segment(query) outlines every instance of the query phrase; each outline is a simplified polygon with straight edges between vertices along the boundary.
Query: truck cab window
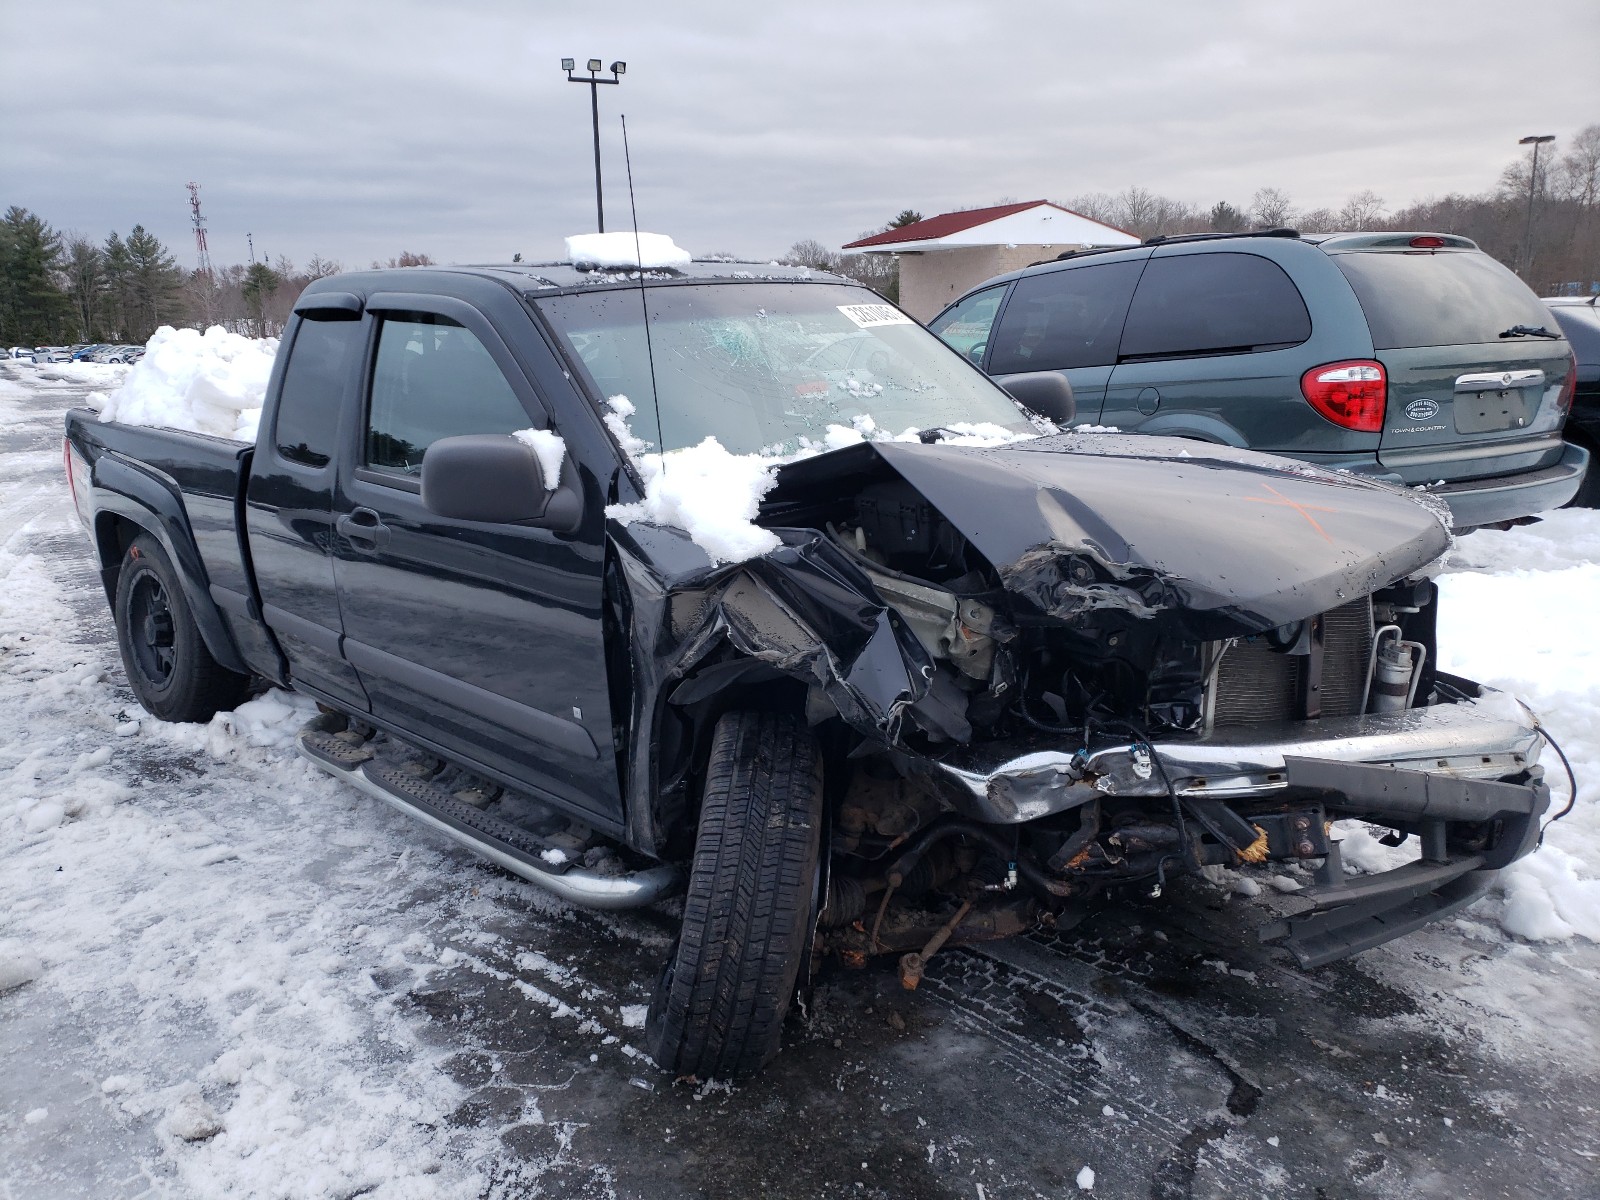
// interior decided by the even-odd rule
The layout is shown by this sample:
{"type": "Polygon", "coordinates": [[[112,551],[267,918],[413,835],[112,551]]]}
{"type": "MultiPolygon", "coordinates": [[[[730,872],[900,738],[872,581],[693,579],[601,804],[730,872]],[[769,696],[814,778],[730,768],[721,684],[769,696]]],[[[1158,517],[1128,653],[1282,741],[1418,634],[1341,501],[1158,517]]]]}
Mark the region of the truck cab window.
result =
{"type": "Polygon", "coordinates": [[[314,314],[302,317],[289,354],[274,427],[274,443],[281,458],[318,469],[329,464],[335,446],[343,390],[347,382],[352,348],[359,343],[362,325],[345,314],[331,319],[314,314]]]}
{"type": "Polygon", "coordinates": [[[472,332],[448,318],[430,314],[390,314],[381,324],[373,375],[365,441],[365,465],[412,475],[419,474],[425,450],[436,440],[457,435],[513,432],[530,427],[531,419],[484,345],[472,332]]]}

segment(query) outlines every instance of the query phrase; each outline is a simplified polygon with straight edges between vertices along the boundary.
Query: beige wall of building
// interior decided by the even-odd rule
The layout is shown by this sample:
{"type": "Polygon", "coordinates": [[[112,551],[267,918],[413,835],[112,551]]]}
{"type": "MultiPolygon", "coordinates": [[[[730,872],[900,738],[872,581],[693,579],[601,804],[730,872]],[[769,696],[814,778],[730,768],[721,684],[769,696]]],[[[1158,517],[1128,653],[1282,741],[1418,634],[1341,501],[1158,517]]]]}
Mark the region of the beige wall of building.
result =
{"type": "Polygon", "coordinates": [[[1018,269],[1080,247],[1064,245],[993,245],[950,248],[917,253],[902,253],[899,258],[900,276],[900,306],[920,321],[927,322],[954,299],[973,286],[995,275],[1018,269]]]}

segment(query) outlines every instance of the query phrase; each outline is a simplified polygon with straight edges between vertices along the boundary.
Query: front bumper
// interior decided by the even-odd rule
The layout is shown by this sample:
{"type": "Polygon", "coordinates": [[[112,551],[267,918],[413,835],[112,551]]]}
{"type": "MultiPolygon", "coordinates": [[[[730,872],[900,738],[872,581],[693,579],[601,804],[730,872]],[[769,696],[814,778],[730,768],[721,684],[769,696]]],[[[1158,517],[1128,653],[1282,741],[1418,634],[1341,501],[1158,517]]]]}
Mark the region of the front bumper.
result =
{"type": "Polygon", "coordinates": [[[1517,775],[1537,763],[1542,740],[1531,716],[1506,694],[1482,687],[1478,699],[1393,713],[1243,727],[1192,740],[1163,740],[1152,745],[1160,763],[1152,763],[1148,751],[1124,741],[1076,751],[1049,746],[1044,738],[968,746],[926,766],[937,788],[957,809],[973,819],[992,824],[1022,824],[1108,796],[1165,799],[1168,778],[1180,798],[1269,799],[1291,786],[1286,760],[1291,757],[1367,764],[1467,779],[1495,780],[1517,775]]]}

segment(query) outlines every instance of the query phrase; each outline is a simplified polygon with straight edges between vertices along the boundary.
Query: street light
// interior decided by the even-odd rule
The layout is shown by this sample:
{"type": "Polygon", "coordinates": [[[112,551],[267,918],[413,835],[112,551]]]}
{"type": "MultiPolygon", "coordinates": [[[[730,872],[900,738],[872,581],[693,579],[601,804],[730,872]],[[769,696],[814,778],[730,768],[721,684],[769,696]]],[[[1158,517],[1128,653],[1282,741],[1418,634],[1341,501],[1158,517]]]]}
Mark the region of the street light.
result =
{"type": "Polygon", "coordinates": [[[572,58],[563,58],[560,63],[570,82],[590,85],[591,91],[597,218],[597,232],[604,232],[601,162],[598,120],[598,85],[605,84],[612,85],[620,83],[620,76],[625,73],[626,63],[621,61],[613,62],[609,67],[612,77],[608,79],[597,77],[602,67],[602,60],[595,58],[587,59],[585,66],[589,77],[575,76],[576,60],[572,58]]]}
{"type": "Polygon", "coordinates": [[[1531,135],[1519,139],[1518,145],[1533,145],[1523,251],[1523,266],[1522,273],[1525,279],[1531,267],[1532,254],[1531,231],[1534,200],[1537,182],[1537,168],[1540,145],[1554,141],[1556,135],[1531,135]]]}

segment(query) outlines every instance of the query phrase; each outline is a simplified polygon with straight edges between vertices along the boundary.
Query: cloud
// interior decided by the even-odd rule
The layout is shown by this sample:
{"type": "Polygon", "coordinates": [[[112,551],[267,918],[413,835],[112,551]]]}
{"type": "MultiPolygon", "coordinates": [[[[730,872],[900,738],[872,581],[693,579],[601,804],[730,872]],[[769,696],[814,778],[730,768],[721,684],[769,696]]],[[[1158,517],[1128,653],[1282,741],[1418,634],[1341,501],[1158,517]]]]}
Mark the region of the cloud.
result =
{"type": "Polygon", "coordinates": [[[557,256],[564,236],[594,225],[588,89],[569,85],[556,65],[564,54],[629,62],[622,85],[599,89],[608,226],[630,220],[618,115],[627,112],[640,223],[694,249],[772,256],[803,236],[839,245],[909,206],[928,213],[1011,198],[1063,198],[1137,184],[1198,203],[1245,202],[1258,186],[1283,187],[1303,207],[1332,206],[1369,187],[1396,205],[1420,196],[1489,188],[1525,132],[1569,133],[1600,118],[1591,81],[1600,10],[1591,0],[1550,0],[1540,6],[1536,77],[1526,56],[1502,57],[1509,22],[1499,0],[1418,0],[1397,29],[1392,4],[1351,0],[1337,12],[1249,0],[1098,5],[1051,2],[755,5],[731,0],[690,0],[671,7],[631,0],[595,7],[485,0],[466,6],[398,0],[284,0],[258,10],[187,3],[68,0],[51,6],[52,39],[12,37],[0,49],[0,101],[12,118],[0,155],[1,199],[97,237],[143,222],[189,261],[186,182],[200,181],[214,260],[243,261],[247,231],[261,251],[302,261],[315,252],[356,266],[409,249],[456,262],[557,256]]]}

